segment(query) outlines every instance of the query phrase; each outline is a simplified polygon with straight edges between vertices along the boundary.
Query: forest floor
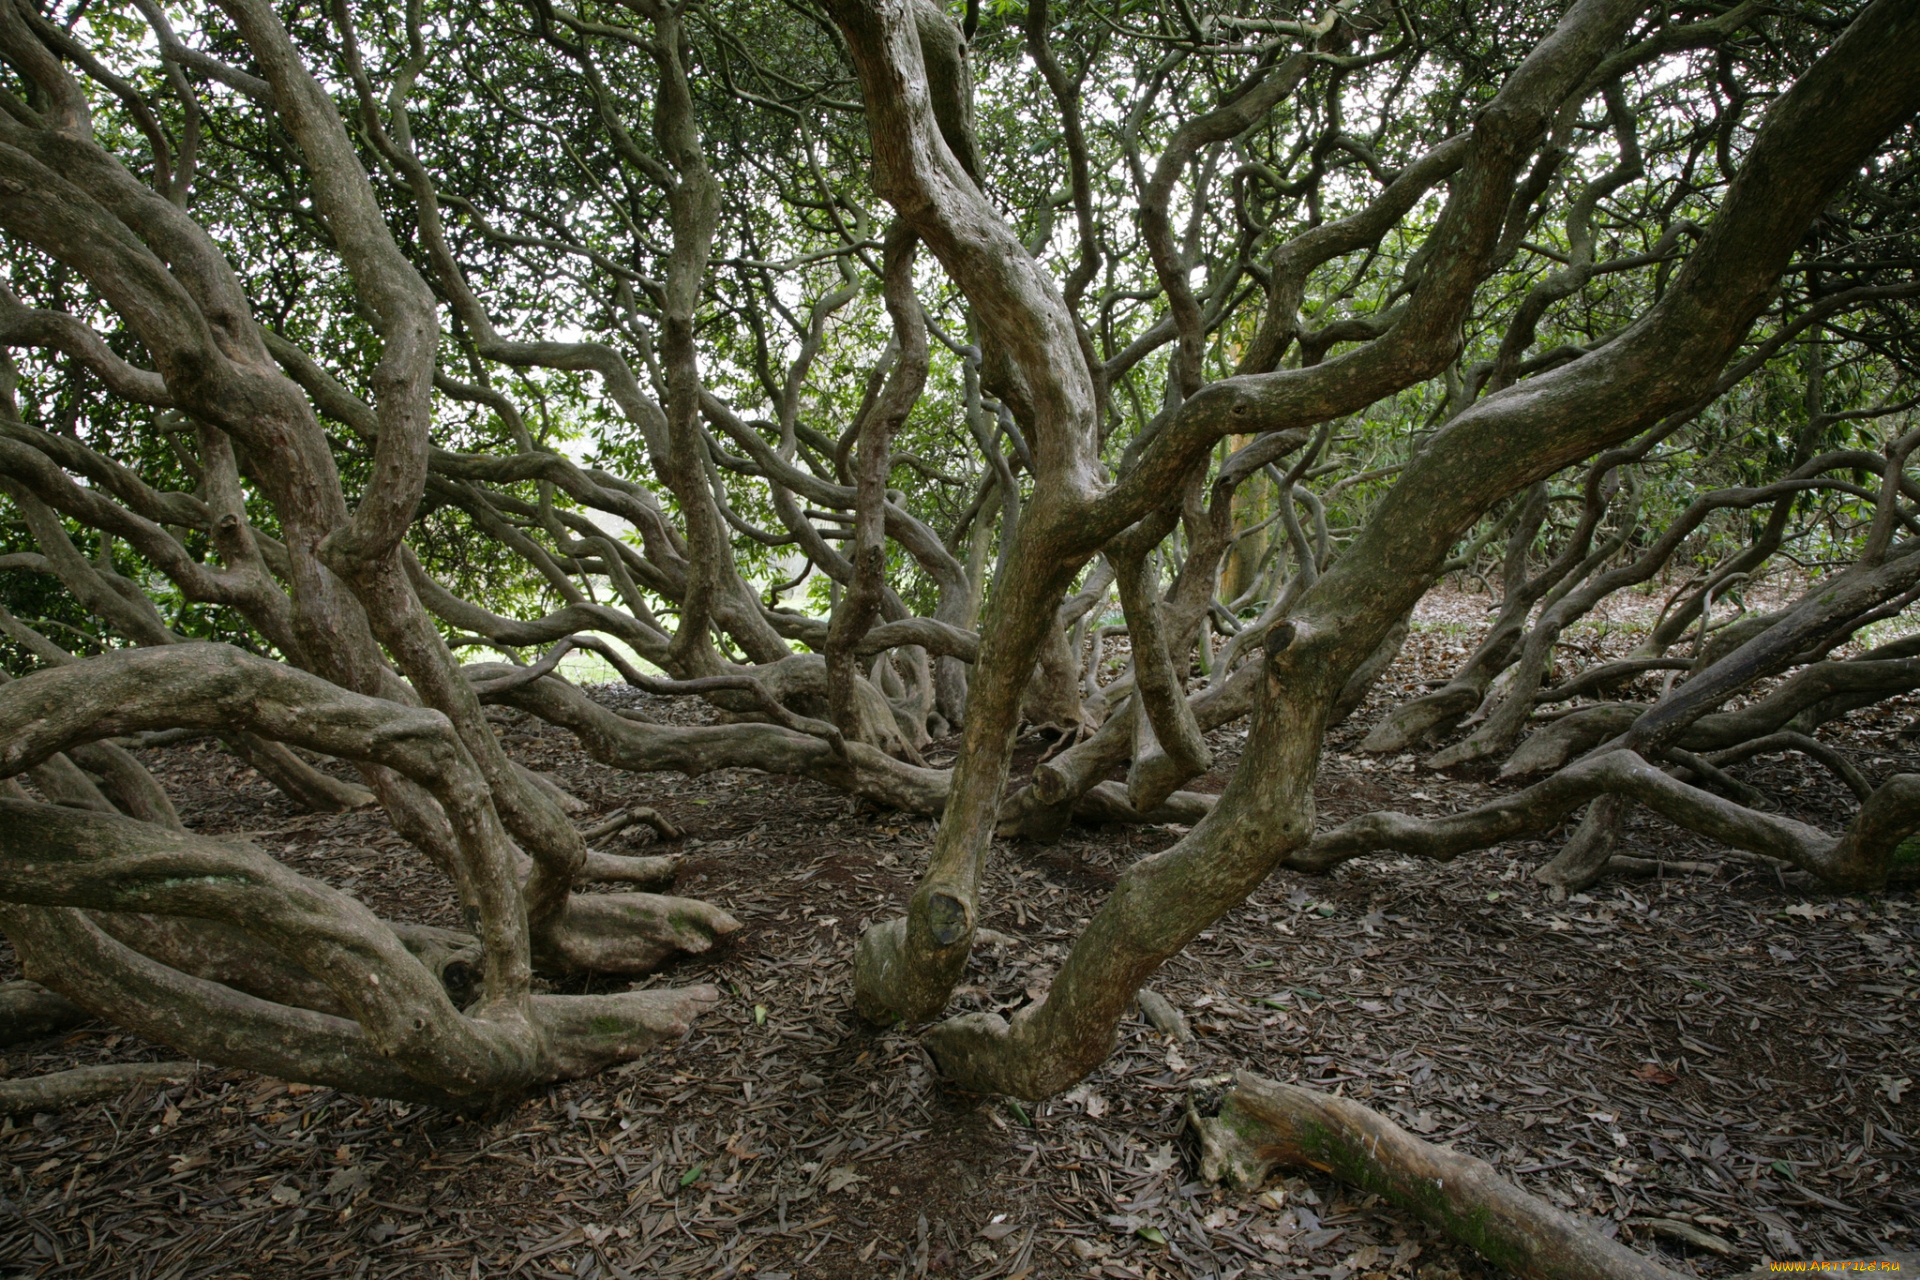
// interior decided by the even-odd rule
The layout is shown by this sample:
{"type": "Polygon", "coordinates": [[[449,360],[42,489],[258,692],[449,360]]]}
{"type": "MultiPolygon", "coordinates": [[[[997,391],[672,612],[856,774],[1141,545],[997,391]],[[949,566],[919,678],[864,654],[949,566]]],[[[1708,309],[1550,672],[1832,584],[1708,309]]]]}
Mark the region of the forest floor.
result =
{"type": "MultiPolygon", "coordinates": [[[[1363,1098],[1417,1133],[1490,1160],[1517,1182],[1685,1273],[1731,1276],[1775,1259],[1856,1257],[1912,1248],[1920,1229],[1919,905],[1912,894],[1844,897],[1751,862],[1600,887],[1557,904],[1528,876],[1556,842],[1520,842],[1441,865],[1375,857],[1318,877],[1279,873],[1152,981],[1187,1014],[1197,1037],[1175,1044],[1130,1019],[1109,1062],[1077,1089],[1031,1108],[943,1087],[912,1033],[866,1029],[849,1009],[849,956],[864,924],[900,910],[931,828],[805,782],[735,770],[696,779],[626,775],[592,764],[561,734],[522,720],[504,733],[514,755],[554,775],[598,813],[647,803],[687,829],[678,892],[722,904],[746,925],[725,945],[648,980],[717,983],[727,996],[683,1041],[625,1069],[555,1088],[479,1120],[206,1066],[186,1081],[73,1112],[0,1123],[0,1275],[46,1277],[630,1278],[1165,1277],[1467,1280],[1496,1273],[1411,1218],[1320,1176],[1282,1178],[1261,1198],[1201,1186],[1186,1112],[1238,1068],[1363,1098]]],[[[302,815],[217,747],[147,753],[192,828],[247,835],[297,869],[354,890],[389,917],[455,924],[448,891],[375,814],[302,815]]],[[[1009,1010],[1037,993],[1121,868],[1178,838],[1170,828],[1073,828],[1058,845],[1000,844],[985,892],[985,925],[1011,940],[980,948],[955,1007],[1009,1010]]],[[[1332,736],[1316,794],[1322,824],[1383,806],[1432,815],[1480,803],[1497,786],[1352,754],[1370,719],[1457,665],[1484,622],[1484,600],[1436,598],[1369,706],[1332,736]]],[[[1762,758],[1732,770],[1795,816],[1838,830],[1852,797],[1798,756],[1762,758]]],[[[1875,780],[1919,768],[1913,705],[1891,705],[1822,731],[1875,780]]],[[[4,1052],[0,1076],[174,1055],[101,1025],[4,1052]]],[[[1683,862],[1721,856],[1700,841],[1640,814],[1622,851],[1683,862]]],[[[699,710],[608,688],[599,695],[674,720],[699,710]]],[[[1590,629],[1592,657],[1621,650],[1631,621],[1590,629]]],[[[1242,739],[1216,736],[1216,790],[1242,739]]],[[[17,975],[0,943],[0,979],[17,975]]]]}

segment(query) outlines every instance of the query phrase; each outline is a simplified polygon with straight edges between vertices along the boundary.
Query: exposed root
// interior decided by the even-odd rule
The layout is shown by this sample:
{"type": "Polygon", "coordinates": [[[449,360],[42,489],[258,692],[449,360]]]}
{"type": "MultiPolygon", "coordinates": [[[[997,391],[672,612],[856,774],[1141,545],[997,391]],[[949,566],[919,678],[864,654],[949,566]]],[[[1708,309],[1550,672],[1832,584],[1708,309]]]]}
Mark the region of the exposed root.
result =
{"type": "Polygon", "coordinates": [[[601,821],[580,831],[583,840],[590,842],[607,838],[624,830],[637,823],[650,827],[661,841],[677,841],[683,838],[684,832],[650,807],[635,806],[618,810],[601,821]]]}
{"type": "Polygon", "coordinates": [[[1081,797],[1073,809],[1073,816],[1083,821],[1158,824],[1168,823],[1195,824],[1210,811],[1218,798],[1214,795],[1188,791],[1173,791],[1144,813],[1132,806],[1123,783],[1108,780],[1093,788],[1081,797]]]}
{"type": "Polygon", "coordinates": [[[1484,695],[1484,683],[1457,681],[1440,689],[1396,707],[1369,732],[1359,749],[1370,754],[1387,754],[1407,750],[1444,733],[1475,709],[1484,695]]]}
{"type": "Polygon", "coordinates": [[[0,1047],[46,1038],[92,1020],[92,1015],[61,995],[35,982],[22,980],[0,983],[0,1047]]]}
{"type": "Polygon", "coordinates": [[[0,1081],[0,1114],[14,1115],[56,1111],[119,1097],[137,1085],[159,1082],[181,1082],[191,1077],[198,1068],[196,1062],[175,1062],[120,1064],[83,1067],[37,1077],[0,1081]]]}
{"type": "Polygon", "coordinates": [[[1564,900],[1570,893],[1584,889],[1598,880],[1612,857],[1624,817],[1630,807],[1628,802],[1615,795],[1602,795],[1593,802],[1572,836],[1555,857],[1535,870],[1534,879],[1552,888],[1555,900],[1564,900]]]}
{"type": "Polygon", "coordinates": [[[1647,878],[1670,874],[1716,876],[1721,869],[1719,864],[1699,861],[1654,859],[1616,854],[1609,858],[1601,875],[1628,878],[1647,878]]]}
{"type": "Polygon", "coordinates": [[[1876,889],[1905,874],[1904,868],[1920,849],[1920,775],[1895,775],[1874,792],[1845,831],[1836,836],[1795,820],[1750,809],[1677,780],[1627,749],[1588,758],[1523,791],[1501,797],[1482,807],[1425,822],[1388,811],[1369,814],[1316,836],[1309,847],[1289,856],[1286,864],[1297,870],[1323,872],[1356,855],[1387,850],[1443,859],[1524,834],[1545,833],[1576,809],[1592,803],[1578,831],[1555,859],[1534,873],[1538,880],[1570,893],[1592,882],[1608,863],[1620,819],[1631,804],[1641,804],[1678,825],[1742,851],[1789,863],[1843,889],[1876,889]]]}
{"type": "Polygon", "coordinates": [[[1547,1280],[1678,1280],[1678,1274],[1584,1226],[1579,1220],[1516,1187],[1485,1162],[1420,1141],[1378,1113],[1348,1099],[1239,1072],[1216,1119],[1189,1114],[1202,1140],[1202,1178],[1248,1188],[1258,1186],[1275,1165],[1301,1165],[1324,1171],[1409,1210],[1495,1264],[1519,1275],[1547,1280]]]}
{"type": "Polygon", "coordinates": [[[1499,776],[1506,779],[1559,769],[1588,750],[1626,731],[1646,708],[1639,704],[1619,703],[1582,707],[1549,723],[1521,742],[1502,767],[1499,776]]]}
{"type": "Polygon", "coordinates": [[[724,910],[698,900],[644,893],[572,895],[562,918],[535,938],[535,963],[544,970],[561,973],[642,974],[651,971],[678,953],[703,954],[720,939],[740,929],[740,922],[724,910]]]}
{"type": "Polygon", "coordinates": [[[638,885],[664,886],[673,882],[682,858],[678,855],[625,856],[590,850],[584,864],[575,879],[575,883],[620,883],[638,885]]]}
{"type": "Polygon", "coordinates": [[[534,996],[532,1003],[533,1019],[545,1033],[549,1046],[546,1073],[550,1079],[561,1080],[589,1075],[617,1063],[633,1060],[662,1040],[684,1036],[698,1015],[718,1003],[721,993],[710,984],[600,995],[534,996]]]}

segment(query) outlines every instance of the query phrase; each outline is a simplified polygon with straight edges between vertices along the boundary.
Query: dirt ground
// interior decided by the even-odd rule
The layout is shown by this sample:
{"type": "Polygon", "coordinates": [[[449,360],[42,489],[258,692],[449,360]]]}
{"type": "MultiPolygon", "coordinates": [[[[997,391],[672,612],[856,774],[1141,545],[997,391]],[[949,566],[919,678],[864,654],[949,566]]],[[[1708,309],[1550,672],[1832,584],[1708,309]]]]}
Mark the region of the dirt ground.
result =
{"type": "MultiPolygon", "coordinates": [[[[1279,874],[1154,978],[1198,1033],[1176,1044],[1131,1019],[1106,1066],[1075,1090],[1031,1108],[944,1088],[911,1033],[866,1029],[849,1009],[848,959],[862,927],[900,909],[932,828],[806,783],[736,770],[693,779],[626,775],[591,764],[561,735],[524,720],[505,730],[510,750],[604,812],[650,804],[688,830],[678,892],[723,904],[747,926],[726,945],[648,980],[717,983],[728,996],[684,1041],[628,1068],[554,1089],[476,1120],[205,1066],[185,1082],[71,1112],[0,1123],[0,1275],[30,1277],[615,1277],[1109,1277],[1471,1280],[1494,1272],[1410,1218],[1321,1177],[1284,1177],[1258,1198],[1201,1186],[1186,1116],[1238,1068],[1364,1098],[1415,1132],[1494,1162],[1510,1178],[1683,1272],[1723,1277],[1774,1259],[1846,1258],[1917,1247],[1920,912],[1913,894],[1841,897],[1752,861],[1600,887],[1556,905],[1528,876],[1556,842],[1517,843],[1442,865],[1376,857],[1319,877],[1279,874]]],[[[456,924],[447,890],[376,815],[300,815],[233,758],[201,745],[147,753],[191,827],[250,836],[294,867],[358,892],[389,917],[456,924]]],[[[1011,1010],[1036,994],[1122,867],[1178,838],[1173,828],[1074,828],[1058,845],[1000,844],[986,891],[985,924],[1009,940],[980,948],[956,1008],[1011,1010]]],[[[1429,815],[1480,803],[1493,785],[1352,754],[1371,717],[1459,663],[1485,612],[1459,601],[1430,610],[1369,707],[1333,735],[1317,793],[1323,825],[1385,805],[1429,815]]],[[[1891,705],[1822,731],[1876,781],[1919,767],[1913,706],[1891,705]]],[[[1838,829],[1853,801],[1829,776],[1791,754],[1733,768],[1799,818],[1838,829]]],[[[0,1076],[174,1055],[101,1024],[55,1040],[4,1050],[0,1076]]],[[[1725,854],[1641,814],[1622,851],[1688,862],[1725,854]]],[[[600,695],[668,720],[697,709],[610,689],[600,695]]],[[[1237,759],[1237,734],[1216,735],[1215,789],[1237,759]]],[[[1589,637],[1594,658],[1620,647],[1617,630],[1589,637]]],[[[0,943],[0,978],[17,975],[0,943]]]]}

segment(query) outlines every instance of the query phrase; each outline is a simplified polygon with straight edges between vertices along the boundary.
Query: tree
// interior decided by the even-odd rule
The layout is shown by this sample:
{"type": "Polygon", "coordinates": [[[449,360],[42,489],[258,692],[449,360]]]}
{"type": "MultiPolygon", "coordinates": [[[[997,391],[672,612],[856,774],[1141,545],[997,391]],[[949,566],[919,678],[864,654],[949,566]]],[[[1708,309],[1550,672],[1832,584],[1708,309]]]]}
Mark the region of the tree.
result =
{"type": "Polygon", "coordinates": [[[723,911],[681,898],[575,891],[591,881],[646,883],[661,863],[592,851],[554,786],[507,759],[486,712],[505,706],[564,727],[610,768],[695,771],[741,765],[807,776],[941,821],[908,913],[866,932],[855,964],[858,1007],[875,1022],[937,1018],[967,962],[995,831],[1046,837],[1073,820],[1194,822],[1176,846],[1130,867],[1039,1000],[1014,1015],[949,1018],[926,1041],[963,1086],[1040,1098],[1093,1069],[1146,976],[1272,873],[1394,848],[1444,858],[1586,814],[1546,877],[1565,889],[1604,873],[1627,804],[1851,886],[1885,882],[1920,821],[1920,780],[1871,785],[1806,733],[1821,720],[1920,684],[1911,644],[1831,658],[1860,629],[1906,609],[1920,580],[1906,429],[1920,17],[1892,1],[1781,13],[1757,5],[1339,6],[1320,11],[1064,8],[951,15],[921,0],[774,5],[335,3],[321,19],[241,0],[195,15],[136,0],[135,10],[1,8],[0,229],[10,240],[0,478],[11,507],[5,628],[20,677],[0,688],[3,760],[39,790],[0,801],[0,919],[31,973],[84,1007],[201,1056],[362,1090],[475,1106],[640,1053],[717,997],[710,988],[557,998],[530,994],[533,971],[639,973],[736,927],[723,911]],[[316,808],[376,800],[460,897],[470,935],[396,927],[260,852],[188,833],[128,746],[214,732],[290,795],[316,808]],[[1375,725],[1369,744],[1393,751],[1472,727],[1431,761],[1550,775],[1482,810],[1430,823],[1379,813],[1316,834],[1310,792],[1327,726],[1357,708],[1437,578],[1475,571],[1504,537],[1502,612],[1454,681],[1375,725]],[[1838,837],[1756,809],[1722,765],[1781,748],[1811,751],[1861,792],[1860,816],[1838,837]],[[1700,562],[1636,657],[1550,684],[1564,630],[1606,597],[1666,574],[1679,556],[1700,562]],[[689,730],[621,718],[558,674],[570,649],[592,648],[641,689],[709,699],[730,722],[689,730]],[[1784,613],[1728,620],[1721,606],[1778,554],[1817,541],[1833,570],[1784,613]],[[1250,717],[1243,759],[1218,801],[1179,789],[1212,766],[1207,732],[1250,717]],[[1536,727],[1536,708],[1683,668],[1652,700],[1599,704],[1536,727]],[[1051,734],[1054,753],[1005,796],[1020,727],[1051,734]],[[920,748],[957,728],[956,765],[929,768],[920,748]],[[311,755],[352,763],[364,791],[315,767],[311,755]],[[1789,670],[1778,689],[1735,711],[1728,701],[1789,670]]]}

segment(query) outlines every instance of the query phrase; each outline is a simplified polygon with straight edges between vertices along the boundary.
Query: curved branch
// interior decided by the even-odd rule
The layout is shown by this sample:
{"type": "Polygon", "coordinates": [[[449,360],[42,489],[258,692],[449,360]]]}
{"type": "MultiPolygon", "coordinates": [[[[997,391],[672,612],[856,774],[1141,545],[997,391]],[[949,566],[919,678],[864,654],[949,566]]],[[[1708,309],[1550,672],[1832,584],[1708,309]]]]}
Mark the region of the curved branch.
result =
{"type": "Polygon", "coordinates": [[[1545,833],[1585,803],[1603,794],[1630,799],[1689,829],[1745,851],[1788,862],[1844,889],[1876,888],[1887,880],[1895,847],[1920,827],[1920,775],[1899,775],[1874,792],[1846,832],[1836,837],[1796,820],[1758,812],[1681,782],[1627,749],[1588,757],[1525,790],[1470,811],[1426,821],[1391,812],[1369,814],[1315,836],[1311,844],[1289,856],[1285,864],[1297,870],[1322,872],[1351,858],[1391,850],[1442,861],[1507,840],[1545,833]]]}

